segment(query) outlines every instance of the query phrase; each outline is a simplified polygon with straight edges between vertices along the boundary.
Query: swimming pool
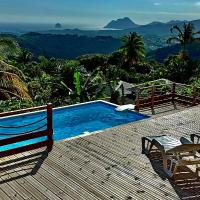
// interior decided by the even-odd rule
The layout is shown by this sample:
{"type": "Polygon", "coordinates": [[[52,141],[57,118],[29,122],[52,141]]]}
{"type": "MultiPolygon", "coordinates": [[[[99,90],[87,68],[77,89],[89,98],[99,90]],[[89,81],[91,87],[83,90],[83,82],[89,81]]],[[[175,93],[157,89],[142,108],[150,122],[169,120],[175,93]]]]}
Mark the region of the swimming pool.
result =
{"type": "MultiPolygon", "coordinates": [[[[54,141],[70,138],[81,135],[85,132],[92,132],[102,130],[116,126],[140,120],[148,118],[148,116],[132,111],[118,112],[114,109],[118,106],[102,101],[93,102],[54,109],[53,112],[53,137],[54,141]]],[[[0,126],[21,126],[38,120],[45,116],[47,112],[36,112],[32,113],[14,116],[12,117],[0,118],[0,126]]],[[[15,134],[32,130],[38,128],[34,125],[30,127],[23,127],[19,129],[9,129],[7,130],[11,135],[1,135],[1,133],[5,132],[5,129],[0,128],[0,140],[5,138],[12,137],[12,134],[15,134]]],[[[46,139],[45,137],[31,140],[1,147],[0,146],[0,151],[6,150],[12,148],[22,146],[29,144],[38,142],[46,139]]],[[[39,126],[39,124],[36,125],[39,126]]]]}

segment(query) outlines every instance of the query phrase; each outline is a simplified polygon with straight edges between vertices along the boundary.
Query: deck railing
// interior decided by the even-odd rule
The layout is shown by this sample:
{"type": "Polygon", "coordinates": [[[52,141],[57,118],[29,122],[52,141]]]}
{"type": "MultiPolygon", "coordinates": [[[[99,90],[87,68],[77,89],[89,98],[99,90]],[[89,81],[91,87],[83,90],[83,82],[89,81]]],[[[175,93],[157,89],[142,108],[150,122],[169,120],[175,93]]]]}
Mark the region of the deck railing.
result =
{"type": "Polygon", "coordinates": [[[136,110],[138,111],[143,108],[151,107],[153,109],[155,105],[157,105],[172,102],[173,104],[177,103],[182,104],[188,106],[194,106],[200,103],[200,88],[193,86],[184,84],[176,83],[168,83],[170,84],[156,85],[147,87],[139,88],[137,90],[136,106],[136,110]]]}
{"type": "Polygon", "coordinates": [[[12,116],[18,114],[22,114],[35,111],[46,111],[45,116],[46,114],[46,116],[34,122],[20,126],[1,126],[1,123],[0,126],[1,130],[4,130],[3,133],[0,133],[0,136],[6,136],[6,138],[4,139],[0,139],[0,147],[2,147],[6,145],[11,145],[15,143],[22,142],[28,140],[34,139],[46,136],[48,138],[39,142],[20,147],[18,147],[7,150],[0,151],[0,158],[3,157],[12,155],[39,148],[43,147],[47,147],[49,151],[51,151],[53,143],[53,137],[52,116],[52,108],[53,108],[52,104],[48,104],[45,106],[43,106],[25,109],[9,112],[4,113],[0,113],[0,119],[1,117],[12,116]],[[17,130],[24,127],[28,128],[29,127],[34,126],[32,125],[37,126],[37,127],[33,129],[26,132],[18,133],[10,133],[6,132],[10,129],[14,129],[17,130]]]}

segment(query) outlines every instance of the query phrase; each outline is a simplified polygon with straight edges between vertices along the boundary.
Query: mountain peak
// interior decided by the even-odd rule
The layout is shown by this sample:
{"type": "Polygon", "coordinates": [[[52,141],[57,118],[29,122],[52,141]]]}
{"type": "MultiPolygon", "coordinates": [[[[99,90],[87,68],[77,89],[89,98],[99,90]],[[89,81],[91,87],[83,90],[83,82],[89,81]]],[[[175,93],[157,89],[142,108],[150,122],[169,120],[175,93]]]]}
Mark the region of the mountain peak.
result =
{"type": "Polygon", "coordinates": [[[135,28],[139,26],[140,25],[135,24],[130,18],[126,17],[122,18],[116,20],[113,20],[104,27],[105,28],[120,29],[126,29],[135,28]]]}

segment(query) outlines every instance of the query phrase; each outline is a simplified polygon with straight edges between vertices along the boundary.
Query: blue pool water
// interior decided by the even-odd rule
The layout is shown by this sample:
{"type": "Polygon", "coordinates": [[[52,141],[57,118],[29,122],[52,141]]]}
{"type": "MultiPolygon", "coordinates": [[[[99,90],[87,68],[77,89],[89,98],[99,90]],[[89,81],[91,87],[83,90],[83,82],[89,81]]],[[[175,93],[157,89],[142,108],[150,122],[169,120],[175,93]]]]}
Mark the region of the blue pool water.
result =
{"type": "MultiPolygon", "coordinates": [[[[120,112],[115,111],[115,106],[100,101],[91,103],[56,109],[54,109],[53,114],[53,130],[54,132],[53,137],[54,141],[65,139],[80,135],[84,132],[92,132],[132,122],[148,118],[148,116],[144,115],[134,112],[130,111],[120,112]]],[[[20,126],[34,122],[40,120],[46,116],[46,112],[37,112],[33,113],[0,119],[0,126],[20,126]]],[[[5,138],[12,137],[16,134],[33,130],[40,126],[44,125],[44,122],[40,122],[39,124],[28,127],[24,127],[17,129],[6,129],[7,131],[5,132],[5,129],[1,128],[0,127],[0,140],[5,138]],[[1,133],[10,133],[8,135],[1,135],[1,133]]],[[[12,148],[22,146],[47,139],[45,137],[13,144],[0,147],[0,151],[6,150],[12,148]]]]}

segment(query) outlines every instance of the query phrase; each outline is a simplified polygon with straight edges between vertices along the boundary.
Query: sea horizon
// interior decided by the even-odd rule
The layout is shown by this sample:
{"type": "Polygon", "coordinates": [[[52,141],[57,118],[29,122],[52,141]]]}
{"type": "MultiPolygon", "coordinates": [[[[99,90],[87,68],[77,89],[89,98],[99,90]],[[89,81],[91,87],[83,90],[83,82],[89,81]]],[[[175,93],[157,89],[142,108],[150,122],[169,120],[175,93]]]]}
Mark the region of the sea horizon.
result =
{"type": "Polygon", "coordinates": [[[64,24],[60,23],[62,26],[62,28],[55,28],[55,23],[33,23],[15,22],[0,22],[0,33],[17,33],[34,32],[41,31],[56,30],[71,29],[90,30],[106,30],[102,27],[93,25],[79,24],[64,24]]]}

